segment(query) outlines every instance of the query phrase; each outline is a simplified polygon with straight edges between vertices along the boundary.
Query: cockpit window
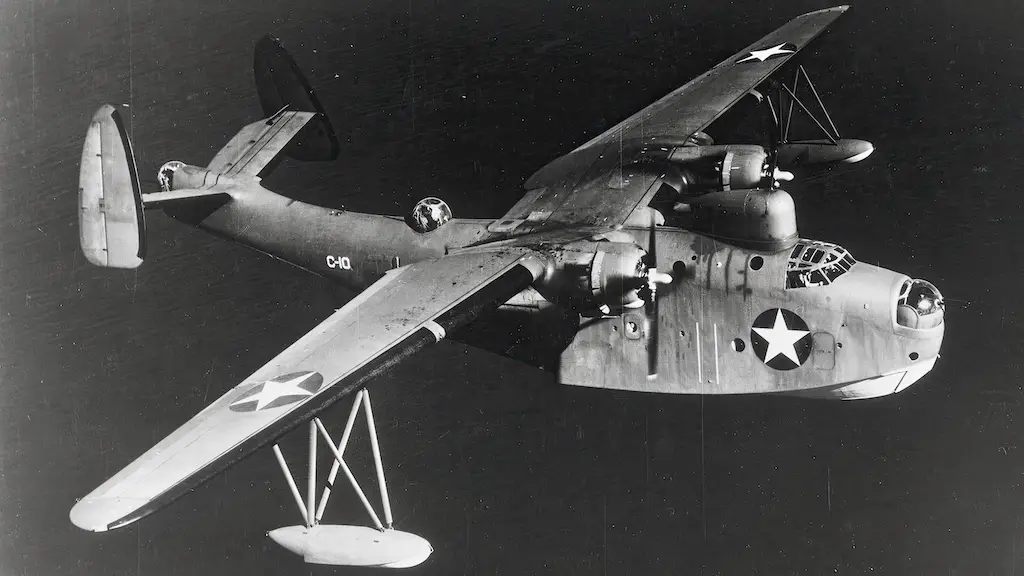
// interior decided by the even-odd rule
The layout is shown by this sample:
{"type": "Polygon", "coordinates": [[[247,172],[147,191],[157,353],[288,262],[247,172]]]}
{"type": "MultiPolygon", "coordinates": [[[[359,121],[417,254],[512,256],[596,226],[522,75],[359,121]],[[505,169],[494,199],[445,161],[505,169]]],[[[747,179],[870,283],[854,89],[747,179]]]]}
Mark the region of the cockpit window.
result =
{"type": "Polygon", "coordinates": [[[791,289],[811,287],[828,285],[851,269],[856,262],[846,250],[838,245],[816,241],[800,240],[794,248],[787,263],[786,289],[791,289]]]}

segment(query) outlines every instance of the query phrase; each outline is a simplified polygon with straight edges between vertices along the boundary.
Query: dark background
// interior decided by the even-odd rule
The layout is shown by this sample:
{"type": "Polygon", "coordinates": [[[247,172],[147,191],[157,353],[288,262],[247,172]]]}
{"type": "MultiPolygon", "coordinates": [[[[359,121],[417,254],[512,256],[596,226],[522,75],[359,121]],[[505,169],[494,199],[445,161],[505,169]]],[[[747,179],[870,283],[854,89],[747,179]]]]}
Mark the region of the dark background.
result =
{"type": "MultiPolygon", "coordinates": [[[[299,3],[131,0],[74,2],[6,0],[0,7],[0,268],[0,574],[355,574],[361,571],[308,566],[267,539],[265,531],[301,521],[269,451],[258,453],[166,509],[122,530],[99,535],[75,529],[66,514],[81,497],[324,318],[352,294],[269,258],[209,237],[152,212],[149,217],[150,258],[134,273],[88,266],[78,249],[75,200],[81,140],[93,111],[104,102],[123,105],[145,179],[170,158],[204,165],[240,126],[260,116],[251,73],[252,43],[274,31],[307,71],[343,140],[342,157],[331,164],[284,163],[266,182],[278,191],[352,209],[400,214],[421,196],[442,195],[459,216],[498,217],[518,199],[520,183],[538,167],[688,80],[797,14],[828,5],[819,1],[674,3],[654,0],[587,5],[558,0],[401,2],[318,0],[299,3]]],[[[1020,199],[1024,73],[1019,1],[860,1],[804,57],[843,134],[873,140],[878,150],[863,164],[786,186],[796,197],[802,236],[843,243],[857,258],[934,281],[948,298],[971,301],[968,307],[950,305],[943,356],[930,375],[901,395],[849,404],[766,397],[670,397],[559,387],[550,376],[460,344],[442,343],[371,386],[397,526],[428,538],[436,551],[414,574],[1011,574],[1024,562],[1020,380],[1020,199]]],[[[354,496],[345,491],[331,500],[327,520],[365,523],[354,496]]],[[[364,429],[354,439],[353,466],[367,488],[372,487],[364,429]]],[[[741,108],[723,122],[741,134],[755,134],[762,117],[741,108]]],[[[304,432],[283,442],[301,484],[304,432]]],[[[338,435],[349,407],[337,405],[325,417],[338,435]]]]}

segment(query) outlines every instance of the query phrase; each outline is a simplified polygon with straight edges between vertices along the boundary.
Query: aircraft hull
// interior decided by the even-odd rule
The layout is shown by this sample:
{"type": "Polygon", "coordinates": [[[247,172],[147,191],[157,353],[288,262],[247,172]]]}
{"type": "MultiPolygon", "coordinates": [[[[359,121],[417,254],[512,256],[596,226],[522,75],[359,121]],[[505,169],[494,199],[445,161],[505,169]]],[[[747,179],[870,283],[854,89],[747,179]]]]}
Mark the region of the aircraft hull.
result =
{"type": "MultiPolygon", "coordinates": [[[[581,317],[575,313],[555,315],[564,326],[549,325],[550,316],[535,314],[553,305],[531,288],[505,306],[546,320],[526,323],[533,334],[518,340],[535,340],[555,354],[525,359],[553,371],[563,384],[603,388],[684,394],[796,393],[843,399],[872,397],[901,390],[932,368],[941,346],[944,324],[920,331],[896,323],[896,301],[909,276],[859,262],[850,271],[828,285],[793,289],[786,287],[790,249],[768,252],[734,246],[691,231],[666,227],[657,229],[658,270],[671,271],[674,281],[659,290],[658,375],[649,378],[649,322],[642,309],[625,311],[611,317],[581,317]],[[788,366],[784,358],[769,358],[755,346],[758,340],[755,323],[781,309],[808,332],[807,353],[788,366]]],[[[361,290],[397,266],[441,256],[459,248],[500,238],[486,229],[490,221],[454,219],[431,233],[416,233],[400,218],[332,210],[291,200],[255,185],[235,194],[232,201],[195,222],[199,227],[241,242],[355,290],[361,290]]],[[[626,228],[620,240],[647,245],[648,228],[626,228]]],[[[495,346],[497,352],[517,358],[515,346],[495,346]]],[[[512,243],[530,245],[530,234],[509,239],[512,243]]],[[[504,327],[500,316],[492,319],[497,333],[504,327]]],[[[479,345],[476,337],[463,340],[479,345]]]]}
{"type": "MultiPolygon", "coordinates": [[[[562,341],[562,352],[553,358],[528,358],[554,372],[561,383],[578,386],[682,394],[796,393],[805,396],[842,399],[869,398],[901,391],[932,369],[942,344],[944,323],[920,330],[900,325],[896,317],[897,302],[910,277],[861,262],[826,286],[786,287],[791,250],[768,253],[739,248],[683,230],[658,229],[658,270],[672,271],[673,284],[659,288],[658,341],[649,337],[651,322],[640,309],[602,317],[581,317],[557,313],[534,292],[526,291],[503,308],[505,315],[532,310],[543,320],[531,324],[519,321],[548,345],[557,340],[552,334],[565,334],[575,324],[579,328],[562,341]],[[792,344],[805,350],[789,349],[785,355],[772,355],[769,348],[758,349],[760,331],[770,327],[779,310],[786,315],[786,330],[802,338],[792,344]],[[657,377],[649,377],[648,356],[653,345],[658,345],[657,377]],[[554,326],[559,321],[570,328],[554,326]]],[[[648,230],[629,230],[637,244],[644,243],[648,230]]],[[[502,345],[507,351],[517,346],[502,345]]]]}

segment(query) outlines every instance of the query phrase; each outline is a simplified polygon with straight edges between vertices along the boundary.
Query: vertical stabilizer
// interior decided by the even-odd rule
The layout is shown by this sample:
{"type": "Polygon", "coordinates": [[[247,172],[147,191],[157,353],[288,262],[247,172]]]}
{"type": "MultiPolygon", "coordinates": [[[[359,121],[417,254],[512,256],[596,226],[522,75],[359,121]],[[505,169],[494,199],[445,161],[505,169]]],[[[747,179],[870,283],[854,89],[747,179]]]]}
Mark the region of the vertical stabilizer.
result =
{"type": "Polygon", "coordinates": [[[145,230],[140,184],[131,145],[119,113],[113,106],[104,105],[93,116],[84,142],[80,169],[79,194],[79,213],[80,245],[87,259],[96,266],[132,269],[141,265],[146,253],[145,230]]]}
{"type": "Polygon", "coordinates": [[[254,74],[259,98],[265,117],[272,117],[284,108],[296,112],[309,112],[317,114],[300,136],[293,141],[286,153],[294,159],[306,161],[325,161],[337,158],[339,151],[338,140],[321,103],[299,67],[277,39],[268,35],[258,40],[254,52],[254,74]]]}

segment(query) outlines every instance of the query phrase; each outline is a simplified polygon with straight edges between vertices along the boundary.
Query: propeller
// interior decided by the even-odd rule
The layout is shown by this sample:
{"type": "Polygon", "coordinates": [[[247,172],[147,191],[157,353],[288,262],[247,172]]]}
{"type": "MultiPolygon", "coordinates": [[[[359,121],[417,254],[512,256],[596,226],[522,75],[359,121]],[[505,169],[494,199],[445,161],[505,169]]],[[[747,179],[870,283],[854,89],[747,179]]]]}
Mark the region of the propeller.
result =
{"type": "Polygon", "coordinates": [[[656,378],[658,371],[659,329],[658,299],[657,294],[659,284],[669,285],[674,281],[671,275],[663,272],[659,272],[657,266],[656,237],[656,223],[653,217],[651,218],[647,252],[644,258],[646,269],[645,284],[639,289],[639,294],[644,303],[648,357],[648,379],[656,378]]]}
{"type": "MultiPolygon", "coordinates": [[[[782,122],[781,109],[777,111],[770,95],[766,97],[755,91],[751,92],[759,103],[766,105],[768,109],[768,119],[771,125],[768,130],[769,138],[768,155],[762,169],[762,186],[769,191],[778,188],[780,182],[793,180],[794,176],[792,172],[778,169],[779,148],[785,141],[782,122]]],[[[778,105],[782,106],[781,94],[778,105]]]]}

